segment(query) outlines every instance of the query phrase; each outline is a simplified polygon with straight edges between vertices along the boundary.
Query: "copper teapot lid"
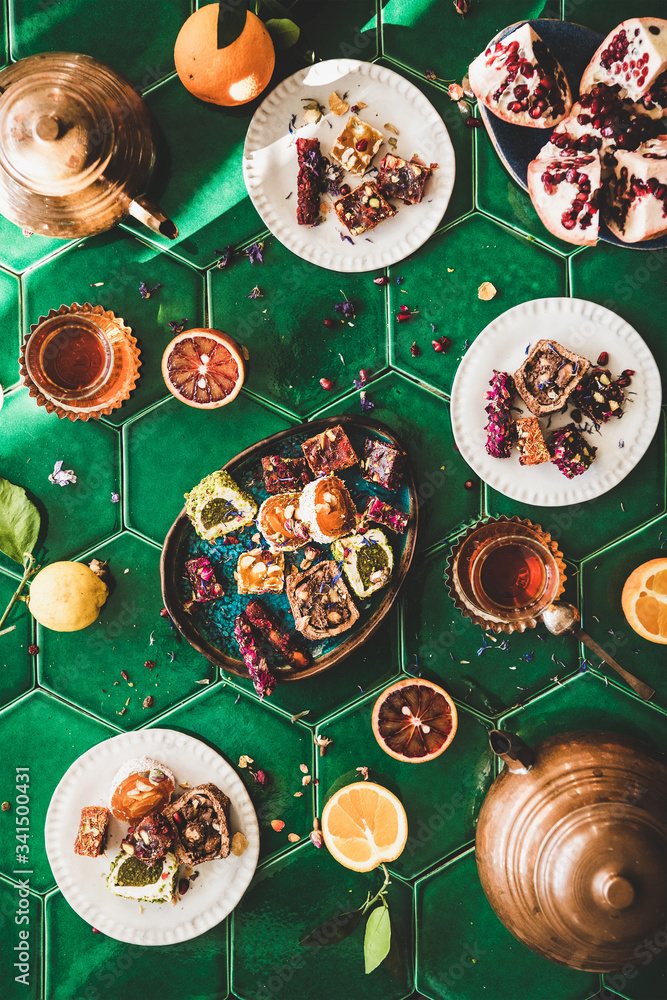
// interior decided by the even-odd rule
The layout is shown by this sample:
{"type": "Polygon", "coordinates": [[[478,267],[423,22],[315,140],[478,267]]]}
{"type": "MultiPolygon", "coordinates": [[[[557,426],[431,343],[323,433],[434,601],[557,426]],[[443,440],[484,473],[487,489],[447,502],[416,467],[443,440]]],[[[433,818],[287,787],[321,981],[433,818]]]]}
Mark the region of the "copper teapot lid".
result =
{"type": "Polygon", "coordinates": [[[128,213],[131,200],[144,190],[154,163],[154,148],[148,109],[128,81],[114,70],[88,55],[55,52],[30,56],[0,71],[0,212],[20,226],[52,237],[75,238],[108,229],[128,213]]]}
{"type": "Polygon", "coordinates": [[[635,947],[645,937],[655,932],[664,920],[665,768],[632,739],[609,733],[573,733],[552,737],[529,749],[513,734],[491,733],[491,746],[507,763],[482,805],[477,831],[476,850],[480,880],[493,909],[510,931],[533,950],[560,964],[590,971],[612,971],[631,959],[635,947]]]}

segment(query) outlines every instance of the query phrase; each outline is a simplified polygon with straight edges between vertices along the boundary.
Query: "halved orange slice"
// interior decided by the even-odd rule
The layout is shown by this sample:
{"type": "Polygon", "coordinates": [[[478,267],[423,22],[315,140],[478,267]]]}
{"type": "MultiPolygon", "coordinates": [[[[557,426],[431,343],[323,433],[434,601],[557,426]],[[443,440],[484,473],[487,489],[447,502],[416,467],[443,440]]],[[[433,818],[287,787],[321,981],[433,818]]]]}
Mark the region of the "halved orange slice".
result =
{"type": "Polygon", "coordinates": [[[237,395],[244,381],[245,371],[244,361],[240,349],[233,339],[224,332],[211,329],[192,329],[178,334],[167,347],[162,357],[162,371],[166,386],[173,395],[183,403],[197,408],[208,409],[218,408],[231,402],[237,395]]]}
{"type": "Polygon", "coordinates": [[[448,747],[454,737],[457,727],[457,712],[453,701],[444,689],[424,678],[406,678],[392,685],[381,694],[375,703],[372,719],[373,732],[382,749],[397,760],[412,763],[424,762],[436,758],[448,747]]]}
{"type": "Polygon", "coordinates": [[[621,600],[623,612],[634,631],[644,638],[656,643],[667,644],[667,556],[645,562],[636,568],[627,579],[623,588],[621,600]]]}
{"type": "Polygon", "coordinates": [[[345,867],[360,872],[370,871],[382,863],[394,860],[400,855],[406,843],[408,830],[406,813],[400,801],[393,793],[376,783],[362,780],[342,787],[329,799],[322,812],[322,832],[326,846],[335,859],[345,867]]]}

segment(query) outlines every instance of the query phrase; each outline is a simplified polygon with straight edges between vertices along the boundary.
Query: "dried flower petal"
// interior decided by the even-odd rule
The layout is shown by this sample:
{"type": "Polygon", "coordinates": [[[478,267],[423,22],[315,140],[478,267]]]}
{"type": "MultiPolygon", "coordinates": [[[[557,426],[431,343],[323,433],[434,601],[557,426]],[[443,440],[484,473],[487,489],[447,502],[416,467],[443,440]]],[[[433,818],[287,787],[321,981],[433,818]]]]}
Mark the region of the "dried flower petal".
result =
{"type": "Polygon", "coordinates": [[[300,769],[302,773],[308,773],[309,771],[309,767],[305,764],[300,764],[300,769]]]}
{"type": "Polygon", "coordinates": [[[267,780],[266,774],[264,770],[260,769],[255,772],[251,772],[256,783],[261,786],[265,785],[267,780]]]}
{"type": "Polygon", "coordinates": [[[322,833],[319,829],[314,829],[309,836],[311,841],[315,847],[319,849],[323,846],[324,841],[322,833]]]}
{"type": "Polygon", "coordinates": [[[454,83],[449,85],[448,90],[448,94],[451,100],[458,101],[462,99],[464,92],[462,86],[456,83],[454,83]]]}
{"type": "Polygon", "coordinates": [[[256,299],[264,296],[263,295],[258,287],[259,286],[255,286],[251,291],[247,297],[252,299],[256,299]]]}
{"type": "Polygon", "coordinates": [[[308,774],[303,776],[302,781],[302,785],[305,786],[309,785],[312,779],[311,775],[308,774]]]}
{"type": "Polygon", "coordinates": [[[435,81],[437,78],[436,74],[434,70],[428,69],[430,70],[426,70],[424,75],[426,80],[431,81],[435,81]]]}
{"type": "Polygon", "coordinates": [[[179,321],[169,321],[167,325],[168,325],[171,331],[174,335],[182,333],[186,328],[189,321],[188,318],[184,318],[179,321]]]}
{"type": "Polygon", "coordinates": [[[489,281],[485,281],[478,287],[478,297],[480,300],[487,301],[493,299],[497,293],[497,290],[493,284],[489,281]]]}
{"type": "Polygon", "coordinates": [[[339,116],[346,114],[349,109],[349,104],[344,100],[334,91],[329,97],[328,103],[330,109],[334,115],[339,116]]]}
{"type": "Polygon", "coordinates": [[[227,245],[224,251],[218,250],[214,250],[215,255],[222,254],[221,258],[216,262],[216,266],[219,270],[225,268],[228,264],[231,258],[233,253],[233,249],[232,245],[227,245]]]}
{"type": "Polygon", "coordinates": [[[120,494],[112,491],[110,497],[110,502],[113,503],[118,503],[120,500],[120,494]]]}
{"type": "Polygon", "coordinates": [[[251,245],[252,246],[243,252],[247,255],[253,267],[256,263],[264,263],[261,252],[264,246],[263,242],[256,242],[251,245]]]}
{"type": "Polygon", "coordinates": [[[321,734],[314,735],[314,741],[315,745],[319,747],[320,752],[320,756],[324,756],[327,747],[333,743],[333,740],[321,734]]]}
{"type": "Polygon", "coordinates": [[[293,797],[301,797],[303,796],[303,792],[301,791],[297,791],[294,795],[293,797]]]}
{"type": "Polygon", "coordinates": [[[230,850],[233,855],[238,857],[242,855],[249,845],[249,841],[241,831],[237,831],[232,838],[230,850]]]}
{"type": "Polygon", "coordinates": [[[337,313],[344,318],[355,318],[355,308],[353,303],[349,300],[345,299],[345,301],[335,304],[334,308],[337,313]]]}
{"type": "Polygon", "coordinates": [[[150,298],[152,293],[162,287],[161,283],[159,283],[154,286],[150,288],[142,281],[139,286],[139,291],[142,299],[146,299],[150,298]]]}
{"type": "Polygon", "coordinates": [[[368,780],[369,776],[369,768],[366,766],[362,766],[355,769],[362,775],[363,780],[368,780]]]}
{"type": "Polygon", "coordinates": [[[281,820],[272,820],[270,825],[275,832],[281,832],[285,826],[285,822],[281,820]]]}
{"type": "Polygon", "coordinates": [[[52,484],[56,484],[63,487],[77,482],[77,477],[72,470],[62,470],[63,462],[62,460],[55,463],[53,473],[49,474],[48,479],[52,484]]]}
{"type": "Polygon", "coordinates": [[[374,402],[366,397],[368,396],[365,391],[361,391],[360,396],[361,408],[363,412],[366,412],[374,410],[375,406],[374,402]]]}
{"type": "Polygon", "coordinates": [[[294,833],[290,833],[289,835],[288,833],[288,840],[293,843],[297,842],[301,839],[300,836],[294,833]]]}

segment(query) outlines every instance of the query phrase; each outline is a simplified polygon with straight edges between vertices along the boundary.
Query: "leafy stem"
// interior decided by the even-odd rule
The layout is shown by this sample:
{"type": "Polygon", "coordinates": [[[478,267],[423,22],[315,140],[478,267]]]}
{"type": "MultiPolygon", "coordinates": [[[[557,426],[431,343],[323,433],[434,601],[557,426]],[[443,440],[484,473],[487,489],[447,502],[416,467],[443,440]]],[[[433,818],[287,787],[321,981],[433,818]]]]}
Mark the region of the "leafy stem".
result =
{"type": "MultiPolygon", "coordinates": [[[[35,559],[31,553],[25,553],[23,562],[24,570],[23,576],[19,585],[6,608],[0,620],[0,630],[4,624],[12,609],[19,599],[23,589],[28,581],[39,569],[35,559]]],[[[0,636],[4,633],[0,631],[0,636]]]]}
{"type": "Polygon", "coordinates": [[[365,902],[359,909],[363,916],[376,902],[381,901],[385,907],[387,904],[385,896],[387,888],[391,883],[390,874],[384,862],[381,866],[384,872],[385,876],[384,882],[376,894],[372,898],[369,891],[367,899],[365,902]]]}

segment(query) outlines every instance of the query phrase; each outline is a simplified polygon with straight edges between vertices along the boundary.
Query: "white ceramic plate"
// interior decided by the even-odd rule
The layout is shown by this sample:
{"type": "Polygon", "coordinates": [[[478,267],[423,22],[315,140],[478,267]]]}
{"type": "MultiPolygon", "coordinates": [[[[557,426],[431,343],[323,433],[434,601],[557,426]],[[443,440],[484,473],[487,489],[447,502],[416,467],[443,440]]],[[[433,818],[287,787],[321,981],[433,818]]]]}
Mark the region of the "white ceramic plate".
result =
{"type": "MultiPolygon", "coordinates": [[[[509,498],[534,505],[553,507],[578,503],[600,496],[618,484],[639,462],[653,438],[660,417],[661,387],[658,367],[645,342],[632,327],[612,311],[583,299],[559,297],[536,299],[511,308],[489,324],[475,340],[461,361],[452,387],[451,408],[454,437],[462,457],[486,483],[509,498]],[[527,346],[545,338],[552,339],[595,363],[601,351],[609,354],[608,366],[615,377],[625,368],[635,371],[624,408],[624,416],[601,425],[600,433],[584,434],[598,449],[595,461],[583,475],[569,480],[551,462],[522,468],[516,448],[509,459],[497,459],[486,454],[486,420],[484,396],[494,369],[514,373],[525,360],[527,346]]],[[[551,430],[570,422],[569,412],[552,416],[551,430]]],[[[540,418],[541,427],[546,430],[547,418],[540,418]]],[[[532,415],[523,404],[523,415],[532,415]]]]}
{"type": "MultiPolygon", "coordinates": [[[[436,110],[417,88],[395,72],[375,64],[347,59],[324,61],[304,69],[283,81],[261,104],[250,122],[244,148],[243,175],[251,200],[269,230],[295,254],[322,267],[343,272],[359,272],[385,267],[402,259],[422,245],[439,225],[452,193],[455,173],[454,151],[447,131],[436,110]],[[396,154],[408,159],[415,153],[425,162],[439,165],[427,182],[422,203],[408,206],[393,199],[398,214],[363,236],[353,237],[354,245],[341,239],[341,231],[350,236],[331,209],[320,227],[299,226],[296,220],[298,167],[295,138],[319,138],[323,155],[327,155],[350,114],[336,117],[328,109],[328,99],[333,90],[341,96],[346,92],[350,106],[362,101],[368,106],[358,112],[360,118],[384,133],[385,141],[372,161],[375,166],[390,149],[386,141],[393,134],[383,127],[388,122],[398,129],[396,154]],[[303,99],[317,100],[328,112],[317,124],[302,125],[303,99]],[[294,134],[289,134],[289,123],[293,114],[297,115],[294,134]]],[[[361,177],[345,174],[344,181],[354,188],[361,182],[361,177]]],[[[328,195],[323,200],[333,204],[328,195]]]]}
{"type": "Polygon", "coordinates": [[[104,934],[117,940],[140,945],[169,945],[198,936],[222,921],[236,906],[252,879],[259,855],[259,831],[256,813],[241,779],[223,758],[203,742],[184,734],[166,729],[147,729],[116,736],[91,748],[72,764],[54,791],[46,819],[45,836],[47,853],[53,874],[64,897],[81,917],[104,934]],[[199,876],[176,904],[141,904],[114,896],[106,887],[105,880],[112,861],[117,855],[128,825],[111,818],[106,853],[96,859],[79,856],[73,851],[81,810],[86,805],[108,805],[109,788],[116,770],[127,758],[150,756],[170,767],[178,781],[186,781],[191,787],[206,782],[215,783],[231,800],[231,833],[242,831],[250,843],[243,855],[207,862],[198,867],[199,876]]]}

